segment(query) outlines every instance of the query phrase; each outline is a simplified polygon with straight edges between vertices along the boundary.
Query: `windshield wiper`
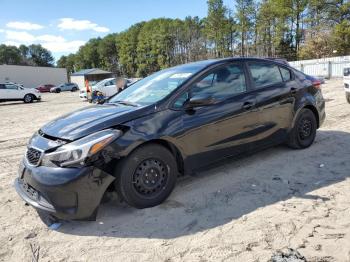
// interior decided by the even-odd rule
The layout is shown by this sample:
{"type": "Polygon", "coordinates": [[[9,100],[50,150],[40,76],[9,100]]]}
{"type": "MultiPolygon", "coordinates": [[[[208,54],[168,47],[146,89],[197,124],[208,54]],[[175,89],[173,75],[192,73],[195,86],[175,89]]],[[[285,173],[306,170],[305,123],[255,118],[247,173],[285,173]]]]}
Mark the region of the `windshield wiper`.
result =
{"type": "Polygon", "coordinates": [[[138,107],[141,105],[128,101],[119,100],[121,101],[116,101],[108,103],[109,104],[120,104],[129,106],[138,107]]]}

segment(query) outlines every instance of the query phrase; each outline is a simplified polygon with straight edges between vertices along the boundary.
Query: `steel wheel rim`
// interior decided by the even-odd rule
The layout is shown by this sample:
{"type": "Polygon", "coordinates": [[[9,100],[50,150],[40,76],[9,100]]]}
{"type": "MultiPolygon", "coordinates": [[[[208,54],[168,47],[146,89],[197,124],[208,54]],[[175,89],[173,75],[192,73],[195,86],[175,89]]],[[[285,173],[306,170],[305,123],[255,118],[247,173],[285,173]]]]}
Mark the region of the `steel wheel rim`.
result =
{"type": "Polygon", "coordinates": [[[298,131],[299,137],[301,140],[305,140],[309,138],[312,134],[312,129],[313,127],[312,122],[311,120],[307,118],[303,118],[299,123],[298,127],[298,131]]]}
{"type": "Polygon", "coordinates": [[[133,175],[133,186],[137,193],[145,197],[149,198],[157,196],[161,192],[162,192],[166,185],[168,181],[169,176],[168,171],[165,164],[161,160],[153,158],[151,158],[143,161],[138,165],[133,175]]]}

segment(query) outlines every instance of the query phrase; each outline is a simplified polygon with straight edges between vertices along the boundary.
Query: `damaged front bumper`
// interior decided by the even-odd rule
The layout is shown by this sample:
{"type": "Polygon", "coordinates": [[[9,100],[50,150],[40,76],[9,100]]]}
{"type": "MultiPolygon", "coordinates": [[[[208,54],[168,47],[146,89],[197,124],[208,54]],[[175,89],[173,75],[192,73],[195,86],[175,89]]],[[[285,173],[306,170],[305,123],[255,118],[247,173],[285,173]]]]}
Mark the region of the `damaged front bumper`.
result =
{"type": "Polygon", "coordinates": [[[45,211],[57,218],[71,220],[95,220],[99,204],[108,186],[114,181],[115,177],[93,166],[78,168],[56,168],[40,166],[34,167],[27,164],[26,161],[22,161],[19,171],[19,176],[15,181],[14,185],[17,192],[23,200],[35,208],[45,211]]]}

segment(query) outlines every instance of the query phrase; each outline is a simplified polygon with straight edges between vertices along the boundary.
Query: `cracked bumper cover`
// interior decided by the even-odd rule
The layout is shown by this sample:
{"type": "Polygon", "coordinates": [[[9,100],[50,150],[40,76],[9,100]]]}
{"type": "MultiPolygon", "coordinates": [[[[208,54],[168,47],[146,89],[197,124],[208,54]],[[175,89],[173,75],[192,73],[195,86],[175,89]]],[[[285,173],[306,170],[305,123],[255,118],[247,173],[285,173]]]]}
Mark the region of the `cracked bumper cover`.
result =
{"type": "Polygon", "coordinates": [[[37,209],[45,211],[56,217],[61,219],[84,220],[95,220],[99,204],[108,186],[114,181],[115,177],[93,166],[78,168],[54,168],[41,166],[37,167],[33,167],[28,165],[23,161],[19,170],[19,176],[15,181],[14,185],[17,192],[25,202],[37,209]]]}

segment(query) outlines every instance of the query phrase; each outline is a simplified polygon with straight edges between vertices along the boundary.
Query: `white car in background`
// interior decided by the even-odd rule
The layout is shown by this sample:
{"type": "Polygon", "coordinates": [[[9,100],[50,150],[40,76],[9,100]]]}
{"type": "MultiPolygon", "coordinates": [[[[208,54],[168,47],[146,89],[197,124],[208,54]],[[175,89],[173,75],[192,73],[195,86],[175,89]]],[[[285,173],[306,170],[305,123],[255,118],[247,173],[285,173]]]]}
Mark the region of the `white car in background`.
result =
{"type": "Polygon", "coordinates": [[[347,102],[350,103],[350,67],[346,68],[344,68],[343,74],[343,78],[344,86],[346,97],[347,102]]]}
{"type": "MultiPolygon", "coordinates": [[[[116,82],[117,82],[116,78],[108,78],[91,85],[91,90],[94,91],[100,91],[107,98],[121,91],[117,86],[116,82]]],[[[125,78],[124,81],[125,79],[126,86],[121,89],[123,89],[136,82],[141,79],[140,78],[136,78],[130,79],[125,78]]],[[[80,98],[86,100],[87,98],[86,90],[82,89],[84,90],[80,90],[80,95],[79,93],[80,98]]]]}
{"type": "Polygon", "coordinates": [[[92,91],[100,91],[105,97],[109,97],[119,92],[119,91],[116,85],[116,79],[114,78],[107,78],[97,83],[96,85],[92,86],[92,91]]]}
{"type": "Polygon", "coordinates": [[[23,101],[26,103],[30,103],[34,101],[35,100],[40,101],[41,99],[41,95],[36,89],[32,88],[25,88],[21,85],[16,84],[12,83],[0,83],[0,102],[11,101],[23,101]]]}

